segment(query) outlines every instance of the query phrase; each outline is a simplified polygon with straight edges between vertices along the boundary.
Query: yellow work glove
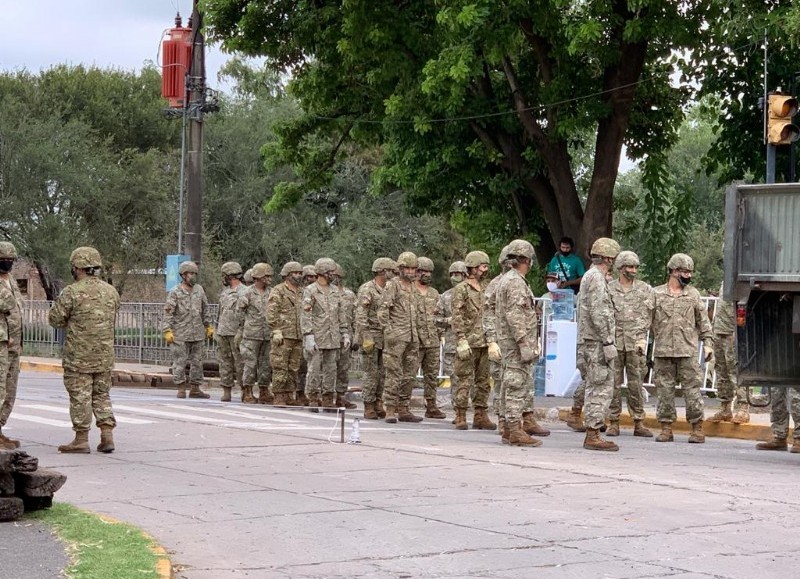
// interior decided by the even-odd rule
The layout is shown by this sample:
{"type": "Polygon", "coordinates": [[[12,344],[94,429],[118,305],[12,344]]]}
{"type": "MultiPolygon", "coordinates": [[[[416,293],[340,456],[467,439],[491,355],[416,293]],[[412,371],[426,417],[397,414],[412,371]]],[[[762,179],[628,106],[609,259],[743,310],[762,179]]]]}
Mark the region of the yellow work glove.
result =
{"type": "Polygon", "coordinates": [[[212,339],[214,335],[214,327],[210,325],[208,326],[207,326],[205,330],[206,338],[208,339],[212,339]]]}
{"type": "Polygon", "coordinates": [[[493,341],[488,343],[488,354],[489,360],[496,362],[500,362],[502,359],[502,354],[499,345],[493,341]]]}
{"type": "Polygon", "coordinates": [[[646,354],[647,350],[647,342],[645,339],[641,339],[636,342],[636,351],[638,355],[642,356],[646,354]]]}
{"type": "Polygon", "coordinates": [[[174,341],[174,335],[172,331],[170,330],[166,330],[163,335],[165,340],[168,345],[171,345],[174,341]]]}
{"type": "Polygon", "coordinates": [[[361,346],[364,353],[368,354],[372,353],[374,349],[375,343],[372,339],[366,338],[362,341],[362,342],[361,346]]]}
{"type": "Polygon", "coordinates": [[[459,360],[468,360],[471,355],[471,349],[468,342],[466,338],[460,338],[457,343],[456,353],[459,360]]]}
{"type": "Polygon", "coordinates": [[[283,337],[282,332],[281,330],[274,330],[272,334],[272,339],[271,337],[272,344],[278,346],[282,345],[283,341],[283,337]]]}

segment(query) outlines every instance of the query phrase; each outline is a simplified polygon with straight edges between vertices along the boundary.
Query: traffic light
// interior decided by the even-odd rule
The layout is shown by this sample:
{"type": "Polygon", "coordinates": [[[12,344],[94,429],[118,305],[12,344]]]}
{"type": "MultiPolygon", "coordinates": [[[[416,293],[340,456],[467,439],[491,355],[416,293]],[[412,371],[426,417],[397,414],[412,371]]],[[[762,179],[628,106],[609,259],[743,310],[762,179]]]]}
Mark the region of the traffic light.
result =
{"type": "Polygon", "coordinates": [[[800,138],[800,128],[792,122],[793,117],[798,113],[798,101],[795,97],[791,96],[776,94],[770,94],[768,102],[768,115],[767,138],[769,144],[776,145],[788,145],[800,138]]]}

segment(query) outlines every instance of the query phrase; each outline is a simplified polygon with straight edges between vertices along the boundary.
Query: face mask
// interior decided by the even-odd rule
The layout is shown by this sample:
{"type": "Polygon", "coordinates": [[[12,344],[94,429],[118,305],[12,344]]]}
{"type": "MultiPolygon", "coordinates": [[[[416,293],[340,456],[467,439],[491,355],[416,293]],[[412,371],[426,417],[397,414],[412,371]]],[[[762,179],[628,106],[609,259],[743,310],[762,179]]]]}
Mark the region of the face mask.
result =
{"type": "Polygon", "coordinates": [[[390,280],[394,279],[396,276],[395,272],[388,270],[385,273],[385,278],[387,281],[390,280]]]}
{"type": "Polygon", "coordinates": [[[288,277],[294,285],[298,285],[299,286],[302,282],[302,274],[292,274],[288,277]]]}
{"type": "Polygon", "coordinates": [[[404,280],[409,281],[414,281],[416,278],[416,272],[412,272],[410,273],[406,271],[401,271],[401,275],[404,280]]]}
{"type": "Polygon", "coordinates": [[[450,279],[451,285],[454,287],[460,283],[461,283],[462,279],[461,277],[455,276],[451,276],[450,279]]]}
{"type": "Polygon", "coordinates": [[[190,286],[194,286],[196,283],[196,278],[195,274],[187,274],[184,278],[185,282],[190,286]]]}
{"type": "Polygon", "coordinates": [[[634,281],[637,275],[637,273],[627,270],[623,270],[623,273],[622,271],[624,277],[631,281],[634,281]]]}
{"type": "Polygon", "coordinates": [[[421,283],[425,285],[429,285],[430,284],[432,280],[432,275],[428,272],[420,274],[419,279],[421,283]]]}
{"type": "Polygon", "coordinates": [[[11,271],[13,267],[13,260],[0,260],[0,272],[5,273],[7,273],[11,271]]]}
{"type": "Polygon", "coordinates": [[[559,289],[558,287],[558,283],[556,282],[547,282],[547,288],[549,292],[557,291],[559,289]]]}
{"type": "Polygon", "coordinates": [[[692,278],[690,277],[678,276],[678,281],[680,282],[681,286],[685,287],[686,286],[692,282],[692,278]]]}

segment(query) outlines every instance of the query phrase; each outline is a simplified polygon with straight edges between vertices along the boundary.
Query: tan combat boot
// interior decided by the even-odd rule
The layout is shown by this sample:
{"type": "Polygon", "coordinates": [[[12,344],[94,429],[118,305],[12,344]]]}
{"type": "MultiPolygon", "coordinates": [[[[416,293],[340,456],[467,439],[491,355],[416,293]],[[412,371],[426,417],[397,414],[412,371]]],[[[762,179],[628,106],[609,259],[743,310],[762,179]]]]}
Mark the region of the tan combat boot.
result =
{"type": "Polygon", "coordinates": [[[763,442],[758,443],[756,446],[757,450],[772,450],[783,451],[787,450],[788,446],[786,437],[780,438],[774,436],[771,440],[763,442]]]}
{"type": "Polygon", "coordinates": [[[403,422],[418,423],[423,421],[423,417],[411,413],[409,407],[407,403],[406,403],[398,407],[397,417],[399,422],[403,422]]]}
{"type": "Polygon", "coordinates": [[[308,408],[310,412],[319,413],[322,402],[318,393],[309,397],[309,404],[308,408]]]}
{"type": "Polygon", "coordinates": [[[467,412],[466,408],[456,408],[455,411],[456,414],[455,419],[455,429],[460,430],[467,430],[468,428],[466,417],[467,412]]]}
{"type": "Polygon", "coordinates": [[[722,401],[721,404],[720,410],[711,417],[709,419],[710,421],[715,423],[724,422],[728,422],[732,420],[733,416],[731,409],[731,401],[722,401]]]}
{"type": "Polygon", "coordinates": [[[396,407],[388,404],[385,408],[385,412],[386,414],[384,419],[386,423],[394,424],[397,423],[396,407]]]}
{"type": "Polygon", "coordinates": [[[530,436],[523,430],[520,422],[514,421],[512,424],[508,425],[509,434],[508,439],[508,443],[512,446],[519,446],[536,447],[541,446],[542,442],[541,441],[530,436]]]}
{"type": "Polygon", "coordinates": [[[326,393],[321,395],[321,406],[324,412],[336,412],[337,406],[335,403],[334,393],[326,393]]]}
{"type": "Polygon", "coordinates": [[[656,442],[674,442],[674,437],[672,429],[672,422],[662,422],[661,425],[662,430],[660,434],[654,438],[656,442]]]}
{"type": "Polygon", "coordinates": [[[188,395],[189,398],[207,399],[210,398],[210,395],[202,391],[199,384],[190,384],[190,389],[188,395]]]}
{"type": "Polygon", "coordinates": [[[185,386],[181,384],[177,386],[177,392],[176,397],[180,399],[184,399],[187,397],[186,392],[185,386]]]}
{"type": "Polygon", "coordinates": [[[703,430],[703,424],[702,420],[692,424],[692,430],[688,439],[688,443],[705,443],[705,436],[703,430]]]}
{"type": "Polygon", "coordinates": [[[375,402],[375,410],[377,415],[380,420],[386,417],[386,409],[384,406],[382,399],[378,398],[375,402]]]}
{"type": "Polygon", "coordinates": [[[442,419],[446,418],[446,414],[439,409],[435,398],[426,399],[426,411],[424,416],[427,418],[442,419]]]}
{"type": "Polygon", "coordinates": [[[278,406],[287,406],[287,398],[286,393],[282,392],[276,392],[273,397],[273,405],[278,406]]]}
{"type": "Polygon", "coordinates": [[[508,422],[504,420],[503,423],[502,430],[500,431],[501,437],[501,444],[510,444],[510,427],[508,422]]]}
{"type": "Polygon", "coordinates": [[[378,416],[375,407],[375,402],[364,402],[364,419],[373,420],[377,420],[378,416]]]}
{"type": "Polygon", "coordinates": [[[550,435],[550,430],[540,425],[536,420],[533,412],[523,412],[522,417],[522,429],[529,435],[545,437],[550,435]]]}
{"type": "Polygon", "coordinates": [[[646,437],[651,438],[654,436],[653,432],[644,426],[642,420],[634,420],[634,429],[633,436],[638,437],[646,437]]]}
{"type": "Polygon", "coordinates": [[[274,404],[274,395],[270,391],[268,386],[259,386],[259,393],[257,401],[259,404],[270,405],[274,404]]]}
{"type": "Polygon", "coordinates": [[[615,421],[611,420],[606,432],[606,436],[611,437],[618,437],[620,434],[619,421],[615,421]]]}
{"type": "Polygon", "coordinates": [[[472,429],[489,430],[495,430],[498,426],[493,422],[490,419],[485,408],[475,408],[473,418],[472,429]]]}
{"type": "Polygon", "coordinates": [[[335,402],[336,406],[340,408],[343,407],[350,410],[357,408],[357,405],[351,402],[347,401],[343,393],[337,393],[335,402]]]}
{"type": "Polygon", "coordinates": [[[750,419],[749,406],[746,404],[739,404],[736,412],[733,417],[732,422],[735,424],[744,424],[748,423],[750,419]]]}
{"type": "Polygon", "coordinates": [[[0,430],[0,448],[12,450],[20,447],[20,441],[15,439],[10,438],[2,434],[0,430]]]}
{"type": "Polygon", "coordinates": [[[221,402],[230,402],[231,400],[231,395],[232,387],[228,387],[222,386],[223,393],[220,399],[221,402]]]}
{"type": "Polygon", "coordinates": [[[286,405],[292,407],[300,407],[305,405],[301,401],[295,398],[295,391],[289,391],[284,393],[286,398],[286,405]]]}
{"type": "Polygon", "coordinates": [[[583,449],[603,451],[619,451],[618,447],[614,442],[605,440],[599,436],[599,429],[587,429],[585,439],[583,445],[583,449]]]}
{"type": "Polygon", "coordinates": [[[796,440],[794,440],[793,444],[790,450],[788,451],[791,453],[800,453],[800,441],[796,440]]]}
{"type": "Polygon", "coordinates": [[[581,418],[582,409],[578,407],[573,406],[570,411],[570,413],[566,421],[567,426],[573,430],[577,432],[586,432],[586,429],[581,418]]]}
{"type": "Polygon", "coordinates": [[[104,453],[109,453],[114,452],[115,448],[112,431],[113,431],[113,427],[108,425],[100,425],[101,435],[100,442],[97,447],[97,451],[104,453]]]}
{"type": "Polygon", "coordinates": [[[251,385],[247,386],[242,386],[242,393],[241,402],[245,404],[256,404],[257,402],[256,398],[253,395],[252,386],[251,385]]]}
{"type": "Polygon", "coordinates": [[[298,391],[295,396],[297,403],[298,401],[298,406],[307,406],[311,403],[304,391],[298,391]]]}
{"type": "Polygon", "coordinates": [[[88,439],[89,431],[76,431],[73,441],[65,445],[58,446],[58,451],[61,453],[73,453],[88,454],[91,452],[89,446],[88,439]]]}
{"type": "Polygon", "coordinates": [[[503,437],[505,432],[506,424],[505,418],[501,417],[498,416],[498,422],[497,433],[502,437],[503,437]]]}

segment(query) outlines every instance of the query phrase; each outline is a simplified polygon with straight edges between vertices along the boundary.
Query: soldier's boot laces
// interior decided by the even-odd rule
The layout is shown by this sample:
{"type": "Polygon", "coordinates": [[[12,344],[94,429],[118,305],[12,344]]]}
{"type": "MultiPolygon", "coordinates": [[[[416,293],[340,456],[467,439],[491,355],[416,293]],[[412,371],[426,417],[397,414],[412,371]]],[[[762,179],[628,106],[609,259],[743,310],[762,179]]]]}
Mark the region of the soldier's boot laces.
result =
{"type": "Polygon", "coordinates": [[[642,437],[651,438],[654,436],[653,432],[644,426],[642,420],[634,420],[634,429],[633,436],[638,437],[642,437]]]}
{"type": "Polygon", "coordinates": [[[720,410],[708,419],[712,422],[718,423],[721,422],[728,422],[732,420],[733,416],[731,408],[731,401],[723,402],[721,404],[720,410]]]}
{"type": "Polygon", "coordinates": [[[586,429],[586,436],[583,445],[583,449],[603,451],[618,451],[619,449],[616,443],[604,439],[600,437],[598,429],[586,429]]]}
{"type": "Polygon", "coordinates": [[[486,409],[482,408],[475,408],[473,418],[472,429],[489,430],[495,430],[498,426],[493,422],[492,422],[487,413],[486,409]]]}
{"type": "Polygon", "coordinates": [[[72,453],[87,454],[91,453],[88,441],[89,431],[79,431],[75,433],[74,440],[67,444],[58,447],[58,451],[61,453],[72,453]]]}
{"type": "Polygon", "coordinates": [[[606,436],[611,437],[618,437],[620,434],[619,421],[610,421],[609,425],[606,432],[606,436]]]}
{"type": "Polygon", "coordinates": [[[736,412],[733,417],[732,422],[735,424],[747,424],[750,420],[749,406],[746,404],[740,404],[736,412]]]}
{"type": "Polygon", "coordinates": [[[528,435],[545,437],[551,434],[550,430],[540,425],[536,420],[533,412],[523,412],[522,417],[522,428],[528,435]]]}
{"type": "Polygon", "coordinates": [[[386,405],[385,410],[386,414],[384,419],[386,423],[392,424],[397,423],[396,408],[391,405],[386,405]]]}
{"type": "Polygon", "coordinates": [[[467,430],[468,428],[466,418],[467,408],[455,408],[456,415],[455,420],[455,429],[460,430],[467,430]]]}
{"type": "Polygon", "coordinates": [[[256,404],[257,402],[256,398],[253,396],[252,385],[247,386],[242,386],[242,395],[241,402],[245,404],[256,404]]]}
{"type": "Polygon", "coordinates": [[[189,394],[188,392],[188,397],[191,398],[206,399],[210,398],[210,395],[204,392],[200,389],[200,385],[196,384],[191,384],[189,394]]]}
{"type": "Polygon", "coordinates": [[[773,437],[771,440],[759,443],[755,446],[757,450],[770,450],[783,451],[787,450],[788,446],[786,438],[773,437]]]}
{"type": "Polygon", "coordinates": [[[259,386],[259,395],[257,401],[259,404],[270,405],[274,404],[274,395],[270,391],[268,386],[259,386]]]}
{"type": "Polygon", "coordinates": [[[10,438],[4,435],[0,431],[0,448],[12,450],[20,447],[20,441],[15,439],[10,438]]]}
{"type": "Polygon", "coordinates": [[[692,430],[689,436],[688,441],[690,443],[705,443],[705,436],[703,430],[703,424],[701,420],[697,422],[692,424],[692,430]]]}
{"type": "Polygon", "coordinates": [[[180,399],[185,399],[186,397],[186,390],[184,386],[180,384],[177,388],[177,390],[176,397],[180,399]]]}
{"type": "Polygon", "coordinates": [[[384,406],[382,399],[378,398],[375,403],[375,410],[377,415],[379,419],[384,419],[386,416],[386,409],[384,406]]]}
{"type": "Polygon", "coordinates": [[[426,406],[425,417],[427,418],[442,419],[446,418],[446,414],[442,410],[438,408],[436,398],[430,398],[426,400],[426,406]]]}
{"type": "Polygon", "coordinates": [[[573,406],[570,411],[570,413],[566,421],[567,426],[573,430],[577,432],[586,432],[586,429],[581,418],[582,409],[573,406]]]}
{"type": "Polygon", "coordinates": [[[353,403],[348,401],[343,393],[337,393],[336,398],[336,406],[341,408],[342,407],[347,408],[345,409],[351,410],[357,408],[357,405],[353,403]]]}
{"type": "Polygon", "coordinates": [[[410,410],[408,404],[403,405],[398,407],[398,412],[397,417],[399,422],[403,422],[418,423],[423,421],[423,417],[413,414],[410,410]]]}
{"type": "Polygon", "coordinates": [[[222,386],[223,393],[220,399],[221,402],[230,402],[231,400],[231,395],[232,387],[228,387],[222,386]]]}
{"type": "Polygon", "coordinates": [[[665,422],[661,424],[661,433],[655,437],[655,442],[674,442],[674,437],[672,429],[672,422],[665,422]]]}
{"type": "Polygon", "coordinates": [[[532,437],[524,431],[520,422],[515,420],[513,423],[507,426],[509,432],[508,443],[512,446],[519,446],[536,447],[541,446],[542,441],[532,437]]]}
{"type": "Polygon", "coordinates": [[[107,453],[112,453],[115,449],[114,441],[112,431],[113,433],[113,426],[102,425],[100,426],[101,434],[100,442],[96,448],[98,452],[107,453]]]}
{"type": "Polygon", "coordinates": [[[501,444],[510,444],[510,426],[508,422],[504,420],[503,423],[502,428],[500,432],[501,436],[501,444]]]}
{"type": "Polygon", "coordinates": [[[364,402],[364,419],[371,420],[377,420],[378,416],[375,407],[375,402],[364,402]]]}

